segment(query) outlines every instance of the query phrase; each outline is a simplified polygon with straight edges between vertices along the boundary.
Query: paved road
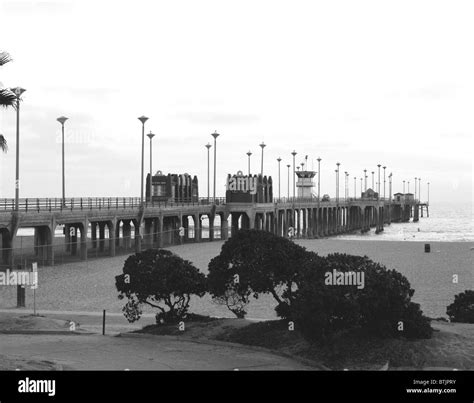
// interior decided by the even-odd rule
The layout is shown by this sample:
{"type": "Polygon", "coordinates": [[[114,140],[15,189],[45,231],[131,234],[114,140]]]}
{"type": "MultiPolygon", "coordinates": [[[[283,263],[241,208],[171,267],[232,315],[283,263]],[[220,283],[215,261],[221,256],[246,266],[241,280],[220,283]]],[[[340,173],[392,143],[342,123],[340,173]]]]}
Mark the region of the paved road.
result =
{"type": "Polygon", "coordinates": [[[231,370],[237,369],[242,370],[306,370],[313,369],[289,358],[273,354],[269,352],[242,346],[236,346],[229,344],[213,345],[181,340],[168,336],[155,336],[147,335],[121,337],[94,335],[1,335],[0,340],[0,350],[2,354],[10,359],[42,361],[54,361],[65,369],[82,370],[231,370]]]}

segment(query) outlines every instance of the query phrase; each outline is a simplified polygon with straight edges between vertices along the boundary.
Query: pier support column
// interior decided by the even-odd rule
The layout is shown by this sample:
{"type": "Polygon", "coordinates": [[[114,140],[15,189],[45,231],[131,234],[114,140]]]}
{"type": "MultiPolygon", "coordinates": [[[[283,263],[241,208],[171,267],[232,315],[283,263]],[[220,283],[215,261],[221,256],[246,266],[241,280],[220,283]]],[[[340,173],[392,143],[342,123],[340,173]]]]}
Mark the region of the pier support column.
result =
{"type": "Polygon", "coordinates": [[[116,223],[115,228],[114,239],[115,237],[115,246],[118,247],[120,246],[120,221],[119,219],[116,223]]]}
{"type": "Polygon", "coordinates": [[[87,220],[85,222],[80,225],[80,235],[81,233],[80,242],[80,256],[81,260],[87,260],[88,258],[87,243],[87,235],[89,224],[87,220]]]}
{"type": "Polygon", "coordinates": [[[142,237],[143,237],[141,226],[141,222],[137,220],[133,219],[135,220],[132,220],[134,225],[134,231],[135,251],[137,253],[141,253],[142,251],[142,245],[143,241],[142,237]]]}
{"type": "Polygon", "coordinates": [[[209,227],[209,241],[213,241],[215,237],[214,225],[215,221],[215,213],[212,213],[208,215],[209,227]]]}
{"type": "Polygon", "coordinates": [[[97,248],[97,222],[91,222],[91,234],[92,248],[97,248]]]}
{"type": "Polygon", "coordinates": [[[159,248],[163,248],[164,244],[164,217],[162,216],[160,216],[158,220],[158,231],[159,235],[158,240],[158,246],[159,248]]]}
{"type": "Polygon", "coordinates": [[[114,257],[116,254],[116,246],[115,242],[114,235],[116,231],[116,223],[114,219],[113,221],[109,221],[107,224],[109,236],[109,256],[114,257]]]}
{"type": "Polygon", "coordinates": [[[200,242],[201,240],[201,232],[202,228],[201,227],[201,223],[199,214],[195,214],[194,216],[195,234],[195,242],[200,242]]]}
{"type": "Polygon", "coordinates": [[[228,216],[224,213],[220,216],[221,220],[221,240],[227,240],[229,231],[228,230],[228,216]]]}
{"type": "Polygon", "coordinates": [[[70,230],[71,226],[69,224],[65,224],[64,227],[65,245],[65,251],[67,252],[71,252],[71,239],[70,230]]]}
{"type": "Polygon", "coordinates": [[[126,250],[129,250],[131,247],[131,225],[130,220],[123,220],[122,223],[122,231],[123,243],[126,250]]]}
{"type": "Polygon", "coordinates": [[[100,222],[98,223],[99,229],[99,251],[102,252],[104,251],[105,245],[105,227],[106,223],[104,222],[100,222]]]}
{"type": "Polygon", "coordinates": [[[153,220],[151,219],[145,219],[144,222],[144,247],[148,249],[148,248],[152,248],[153,244],[153,220]]]}

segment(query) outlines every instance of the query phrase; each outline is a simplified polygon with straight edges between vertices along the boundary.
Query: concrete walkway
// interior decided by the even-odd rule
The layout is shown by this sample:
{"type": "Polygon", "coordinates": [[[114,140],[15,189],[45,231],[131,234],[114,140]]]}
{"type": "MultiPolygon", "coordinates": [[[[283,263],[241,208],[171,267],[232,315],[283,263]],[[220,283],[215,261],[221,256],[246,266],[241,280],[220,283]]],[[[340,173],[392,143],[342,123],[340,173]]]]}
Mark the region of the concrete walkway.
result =
{"type": "MultiPolygon", "coordinates": [[[[210,344],[177,339],[169,336],[154,336],[148,335],[128,337],[119,337],[96,335],[1,335],[0,340],[0,351],[8,360],[10,366],[17,360],[21,362],[27,360],[38,362],[46,361],[58,364],[64,369],[79,370],[238,370],[309,370],[314,369],[297,361],[262,350],[228,343],[210,344]]],[[[17,368],[3,368],[13,370],[17,368]]]]}

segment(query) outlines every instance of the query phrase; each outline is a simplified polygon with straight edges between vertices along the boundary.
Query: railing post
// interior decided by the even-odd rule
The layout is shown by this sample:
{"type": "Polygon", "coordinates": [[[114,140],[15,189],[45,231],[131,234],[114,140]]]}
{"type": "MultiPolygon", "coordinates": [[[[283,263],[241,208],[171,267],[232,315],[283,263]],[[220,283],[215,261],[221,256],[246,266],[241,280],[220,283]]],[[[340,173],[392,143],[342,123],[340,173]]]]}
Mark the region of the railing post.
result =
{"type": "Polygon", "coordinates": [[[26,198],[25,203],[26,201],[25,205],[25,209],[27,213],[28,211],[28,198],[26,198]]]}

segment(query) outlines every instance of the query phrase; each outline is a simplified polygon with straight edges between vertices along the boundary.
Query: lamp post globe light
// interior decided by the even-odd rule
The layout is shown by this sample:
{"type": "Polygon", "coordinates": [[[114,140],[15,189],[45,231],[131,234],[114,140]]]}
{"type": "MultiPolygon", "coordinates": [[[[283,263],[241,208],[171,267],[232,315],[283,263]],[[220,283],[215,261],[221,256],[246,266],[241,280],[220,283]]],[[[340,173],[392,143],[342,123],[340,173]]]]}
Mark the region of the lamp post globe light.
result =
{"type": "Polygon", "coordinates": [[[250,177],[250,171],[251,173],[250,166],[250,158],[252,154],[252,153],[250,150],[246,153],[248,157],[248,174],[250,177]]]}
{"type": "Polygon", "coordinates": [[[377,186],[378,190],[377,191],[379,199],[380,197],[380,170],[381,164],[379,164],[377,165],[378,169],[378,182],[377,186]]]}
{"type": "Polygon", "coordinates": [[[15,183],[15,211],[18,211],[19,207],[19,189],[20,185],[19,174],[19,147],[20,125],[20,104],[21,96],[26,90],[20,87],[19,87],[9,89],[14,93],[16,100],[16,160],[15,183]]]}
{"type": "Polygon", "coordinates": [[[149,197],[150,205],[152,202],[152,140],[155,135],[150,131],[150,133],[146,135],[150,140],[150,172],[149,191],[149,197]]]}
{"type": "Polygon", "coordinates": [[[298,153],[294,150],[291,154],[293,157],[293,199],[295,199],[295,177],[296,173],[295,164],[295,157],[297,154],[298,153]]]}
{"type": "Polygon", "coordinates": [[[322,159],[319,157],[317,158],[318,164],[318,206],[319,208],[320,194],[320,163],[322,159]]]}
{"type": "Polygon", "coordinates": [[[385,200],[386,196],[386,166],[383,166],[383,178],[384,182],[383,193],[383,197],[385,200]]]}
{"type": "Polygon", "coordinates": [[[145,123],[148,119],[148,117],[142,116],[138,118],[142,124],[142,143],[141,164],[141,190],[140,201],[142,207],[144,202],[143,198],[144,194],[144,149],[145,123]]]}
{"type": "Polygon", "coordinates": [[[278,191],[279,189],[278,196],[279,200],[281,197],[281,182],[280,171],[280,167],[282,159],[279,157],[278,159],[277,157],[278,165],[278,191]]]}
{"type": "Polygon", "coordinates": [[[421,178],[418,178],[418,196],[420,200],[420,204],[422,202],[421,197],[421,178]]]}
{"type": "Polygon", "coordinates": [[[210,153],[209,149],[212,147],[210,143],[208,143],[204,146],[207,148],[207,203],[209,203],[210,195],[210,153]]]}
{"type": "Polygon", "coordinates": [[[266,145],[262,140],[262,143],[258,146],[260,146],[262,151],[261,152],[261,174],[263,180],[263,165],[264,153],[264,149],[266,146],[266,145]]]}
{"type": "Polygon", "coordinates": [[[62,116],[57,118],[57,121],[61,124],[62,132],[62,205],[65,206],[65,148],[64,129],[64,125],[68,118],[64,116],[62,116]]]}
{"type": "Polygon", "coordinates": [[[287,165],[288,173],[288,177],[287,181],[288,179],[287,188],[287,198],[289,201],[290,195],[290,166],[292,165],[288,164],[287,165]]]}
{"type": "Polygon", "coordinates": [[[349,173],[346,171],[344,172],[345,176],[345,200],[347,200],[349,191],[349,173]]]}
{"type": "Polygon", "coordinates": [[[215,131],[215,132],[211,134],[214,139],[214,169],[213,188],[213,200],[215,204],[216,200],[215,202],[216,196],[216,140],[217,138],[220,134],[215,131]]]}

